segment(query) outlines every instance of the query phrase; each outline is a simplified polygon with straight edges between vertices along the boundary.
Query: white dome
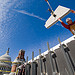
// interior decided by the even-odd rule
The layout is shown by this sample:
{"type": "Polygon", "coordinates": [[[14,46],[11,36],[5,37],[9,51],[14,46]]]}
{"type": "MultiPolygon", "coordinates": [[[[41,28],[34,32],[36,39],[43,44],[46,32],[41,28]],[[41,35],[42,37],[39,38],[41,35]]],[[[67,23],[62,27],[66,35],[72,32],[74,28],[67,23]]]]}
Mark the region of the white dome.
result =
{"type": "Polygon", "coordinates": [[[1,56],[0,55],[0,60],[7,61],[11,61],[11,57],[9,55],[5,54],[1,56]]]}
{"type": "Polygon", "coordinates": [[[9,51],[7,51],[6,54],[5,54],[1,56],[0,57],[0,66],[8,67],[11,68],[11,57],[9,55],[9,51]]]}
{"type": "MultiPolygon", "coordinates": [[[[6,71],[10,71],[11,69],[11,57],[9,55],[9,48],[8,50],[4,55],[0,56],[0,70],[6,71]]],[[[6,74],[4,75],[9,75],[5,72],[1,72],[3,73],[0,75],[6,74]]]]}
{"type": "Polygon", "coordinates": [[[4,61],[11,61],[11,57],[9,55],[9,51],[7,51],[5,55],[4,53],[4,55],[0,56],[0,62],[1,60],[4,61]]]}

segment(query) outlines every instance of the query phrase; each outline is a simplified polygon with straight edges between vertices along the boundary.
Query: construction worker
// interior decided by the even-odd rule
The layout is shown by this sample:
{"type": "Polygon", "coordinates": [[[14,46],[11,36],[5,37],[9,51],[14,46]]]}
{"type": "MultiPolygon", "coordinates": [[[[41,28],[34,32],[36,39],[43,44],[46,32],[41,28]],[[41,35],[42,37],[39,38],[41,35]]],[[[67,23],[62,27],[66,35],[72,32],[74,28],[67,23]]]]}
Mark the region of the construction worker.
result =
{"type": "MultiPolygon", "coordinates": [[[[67,18],[66,21],[68,24],[67,26],[59,17],[58,21],[60,21],[63,26],[67,29],[70,30],[73,35],[75,35],[75,20],[73,23],[71,19],[72,18],[67,18]]],[[[73,10],[70,11],[73,13],[75,13],[75,11],[73,10]]]]}

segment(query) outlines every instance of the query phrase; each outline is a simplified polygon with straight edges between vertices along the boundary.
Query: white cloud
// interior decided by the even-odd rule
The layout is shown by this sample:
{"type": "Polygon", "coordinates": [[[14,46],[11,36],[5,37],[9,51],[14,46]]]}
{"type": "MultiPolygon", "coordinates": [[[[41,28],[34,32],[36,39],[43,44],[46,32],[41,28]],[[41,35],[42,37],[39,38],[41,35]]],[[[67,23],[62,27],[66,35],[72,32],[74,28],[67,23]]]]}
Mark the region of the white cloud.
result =
{"type": "Polygon", "coordinates": [[[9,17],[9,13],[10,9],[11,9],[15,6],[13,6],[17,0],[0,0],[0,55],[2,55],[2,53],[6,51],[5,49],[9,46],[10,40],[10,39],[12,29],[10,28],[9,27],[11,24],[9,26],[8,22],[10,22],[11,14],[9,17]],[[11,29],[11,31],[9,30],[10,29],[11,29]]]}
{"type": "Polygon", "coordinates": [[[28,13],[27,11],[21,10],[14,10],[16,11],[26,15],[34,17],[44,21],[46,21],[46,19],[44,19],[32,13],[28,13]]]}

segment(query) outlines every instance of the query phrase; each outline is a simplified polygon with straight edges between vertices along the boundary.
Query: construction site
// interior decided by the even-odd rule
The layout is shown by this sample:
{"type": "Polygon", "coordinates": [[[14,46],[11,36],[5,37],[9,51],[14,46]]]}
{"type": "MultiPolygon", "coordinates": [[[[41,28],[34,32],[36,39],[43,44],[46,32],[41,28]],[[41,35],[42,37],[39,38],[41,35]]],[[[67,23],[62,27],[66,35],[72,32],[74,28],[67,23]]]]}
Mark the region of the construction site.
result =
{"type": "Polygon", "coordinates": [[[19,0],[8,0],[3,2],[3,0],[1,0],[0,3],[0,10],[1,8],[0,15],[0,54],[0,75],[75,75],[75,15],[74,5],[75,1],[71,2],[71,0],[67,1],[58,1],[60,0],[54,1],[47,0],[41,1],[43,0],[37,1],[33,0],[29,1],[19,0]],[[8,49],[5,53],[5,49],[8,48],[8,49]],[[36,13],[37,15],[33,14],[36,13]],[[43,16],[45,18],[42,18],[43,16]],[[41,15],[42,17],[40,17],[41,15]],[[10,49],[11,47],[11,51],[10,49]]]}

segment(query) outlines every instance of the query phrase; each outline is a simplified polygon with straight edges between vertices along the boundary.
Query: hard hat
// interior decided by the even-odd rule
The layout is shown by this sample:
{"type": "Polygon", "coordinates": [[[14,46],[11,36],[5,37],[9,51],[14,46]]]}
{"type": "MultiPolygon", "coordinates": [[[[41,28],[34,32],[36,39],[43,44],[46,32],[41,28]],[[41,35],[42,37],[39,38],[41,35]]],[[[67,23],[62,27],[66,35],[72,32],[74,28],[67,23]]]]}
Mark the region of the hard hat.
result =
{"type": "Polygon", "coordinates": [[[66,21],[67,22],[71,20],[71,18],[67,18],[66,21]]]}

